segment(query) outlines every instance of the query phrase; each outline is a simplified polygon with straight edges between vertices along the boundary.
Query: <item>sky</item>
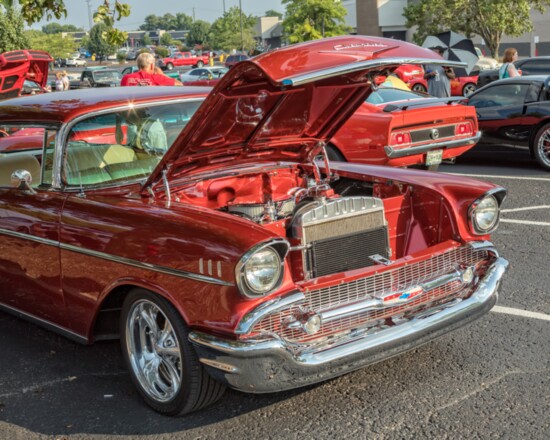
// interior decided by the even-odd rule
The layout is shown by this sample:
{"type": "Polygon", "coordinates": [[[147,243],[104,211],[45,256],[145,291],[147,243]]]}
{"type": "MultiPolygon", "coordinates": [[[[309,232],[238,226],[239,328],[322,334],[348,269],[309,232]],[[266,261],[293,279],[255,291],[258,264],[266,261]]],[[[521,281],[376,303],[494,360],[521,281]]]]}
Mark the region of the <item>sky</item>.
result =
{"type": "MultiPolygon", "coordinates": [[[[223,14],[224,2],[226,10],[233,6],[239,6],[239,0],[119,0],[123,3],[129,4],[131,8],[131,15],[117,23],[116,27],[124,31],[135,30],[143,23],[146,16],[153,14],[159,16],[169,13],[175,14],[181,12],[191,16],[195,15],[195,19],[205,20],[211,23],[223,14]]],[[[70,24],[90,30],[87,0],[64,0],[68,12],[67,19],[58,20],[54,18],[49,21],[43,21],[31,27],[39,29],[45,24],[53,22],[64,24],[70,24]]],[[[260,16],[271,9],[284,13],[284,8],[279,0],[240,0],[244,14],[260,16]]],[[[99,0],[90,0],[91,15],[103,1],[99,0]]]]}

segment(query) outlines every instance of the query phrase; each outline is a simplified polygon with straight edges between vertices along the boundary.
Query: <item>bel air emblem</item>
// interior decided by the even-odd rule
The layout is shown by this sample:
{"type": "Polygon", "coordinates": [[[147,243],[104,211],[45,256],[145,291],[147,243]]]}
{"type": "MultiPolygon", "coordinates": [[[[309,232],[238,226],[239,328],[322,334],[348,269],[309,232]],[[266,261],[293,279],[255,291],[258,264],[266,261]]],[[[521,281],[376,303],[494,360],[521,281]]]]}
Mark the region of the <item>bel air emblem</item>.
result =
{"type": "Polygon", "coordinates": [[[407,303],[422,294],[425,290],[420,286],[416,286],[412,288],[402,292],[396,293],[391,293],[381,297],[382,301],[383,301],[384,305],[390,305],[407,303]]]}

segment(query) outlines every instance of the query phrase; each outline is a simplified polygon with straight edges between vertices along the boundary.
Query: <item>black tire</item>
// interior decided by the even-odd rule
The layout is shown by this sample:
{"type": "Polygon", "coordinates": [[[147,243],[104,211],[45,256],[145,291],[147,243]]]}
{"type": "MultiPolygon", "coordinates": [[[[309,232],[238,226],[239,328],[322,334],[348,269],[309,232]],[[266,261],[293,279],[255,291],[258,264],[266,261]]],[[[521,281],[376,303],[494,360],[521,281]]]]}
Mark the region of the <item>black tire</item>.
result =
{"type": "Polygon", "coordinates": [[[338,161],[345,162],[346,160],[345,158],[337,148],[332,145],[328,145],[326,148],[327,155],[329,160],[332,161],[338,161]]]}
{"type": "Polygon", "coordinates": [[[174,66],[172,63],[168,63],[166,66],[166,69],[170,71],[171,70],[175,67],[174,66]]]}
{"type": "Polygon", "coordinates": [[[198,68],[202,68],[204,66],[204,62],[202,61],[198,61],[196,65],[197,65],[198,68]]]}
{"type": "Polygon", "coordinates": [[[466,83],[463,88],[462,93],[464,97],[468,97],[469,96],[477,90],[477,88],[476,84],[472,83],[466,83]]]}
{"type": "Polygon", "coordinates": [[[123,356],[134,384],[146,403],[157,412],[173,416],[187,414],[201,409],[217,401],[224,394],[225,386],[211,378],[202,366],[192,345],[188,339],[189,331],[177,310],[165,299],[145,289],[137,288],[128,293],[123,304],[120,323],[121,345],[123,356]],[[149,371],[145,376],[143,369],[149,371]]]}
{"type": "Polygon", "coordinates": [[[427,89],[422,84],[418,83],[413,85],[412,90],[416,92],[427,93],[427,89]]]}
{"type": "Polygon", "coordinates": [[[547,171],[550,171],[550,123],[546,124],[540,128],[535,137],[532,146],[533,153],[535,158],[539,165],[547,171]]]}

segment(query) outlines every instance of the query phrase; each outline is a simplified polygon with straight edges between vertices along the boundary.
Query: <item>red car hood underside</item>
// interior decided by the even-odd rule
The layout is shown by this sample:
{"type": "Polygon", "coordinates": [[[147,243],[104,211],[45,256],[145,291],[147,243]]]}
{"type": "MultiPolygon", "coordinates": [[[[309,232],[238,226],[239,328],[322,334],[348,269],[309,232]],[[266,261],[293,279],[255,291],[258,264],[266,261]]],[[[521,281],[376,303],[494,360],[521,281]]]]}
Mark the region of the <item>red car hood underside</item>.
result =
{"type": "Polygon", "coordinates": [[[226,166],[241,162],[275,161],[308,162],[317,152],[319,143],[328,141],[368,96],[373,75],[386,74],[402,63],[454,65],[430,50],[405,42],[375,37],[355,36],[344,36],[304,43],[273,51],[237,64],[219,81],[169,150],[146,184],[159,186],[161,173],[165,172],[168,179],[176,179],[186,174],[222,164],[226,166]]]}

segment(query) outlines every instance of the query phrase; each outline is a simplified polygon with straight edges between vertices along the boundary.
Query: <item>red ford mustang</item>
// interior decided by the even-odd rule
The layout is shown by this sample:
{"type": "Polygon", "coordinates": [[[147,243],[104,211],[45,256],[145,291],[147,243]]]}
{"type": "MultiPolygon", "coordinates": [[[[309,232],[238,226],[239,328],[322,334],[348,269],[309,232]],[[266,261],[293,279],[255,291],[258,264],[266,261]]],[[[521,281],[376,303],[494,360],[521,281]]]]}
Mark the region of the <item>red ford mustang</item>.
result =
{"type": "Polygon", "coordinates": [[[140,394],[153,409],[166,414],[184,414],[217,401],[226,386],[253,393],[284,390],[325,380],[402,353],[472,321],[492,309],[507,263],[488,240],[497,225],[505,190],[493,184],[421,171],[328,161],[323,147],[371,93],[370,77],[390,72],[403,58],[423,64],[433,59],[433,52],[393,39],[345,36],[288,47],[239,63],[211,90],[191,87],[133,87],[109,89],[107,94],[85,89],[13,99],[0,103],[0,117],[7,136],[26,127],[41,130],[44,136],[29,135],[27,146],[0,156],[0,193],[0,308],[86,344],[106,338],[119,338],[128,370],[140,394]],[[324,163],[312,160],[321,154],[324,163]]]}
{"type": "Polygon", "coordinates": [[[480,138],[475,110],[459,103],[458,98],[428,98],[415,92],[380,86],[376,91],[372,92],[351,118],[343,126],[331,140],[326,148],[330,159],[382,165],[400,166],[423,165],[430,169],[436,169],[442,160],[455,158],[473,147],[480,138]]]}

